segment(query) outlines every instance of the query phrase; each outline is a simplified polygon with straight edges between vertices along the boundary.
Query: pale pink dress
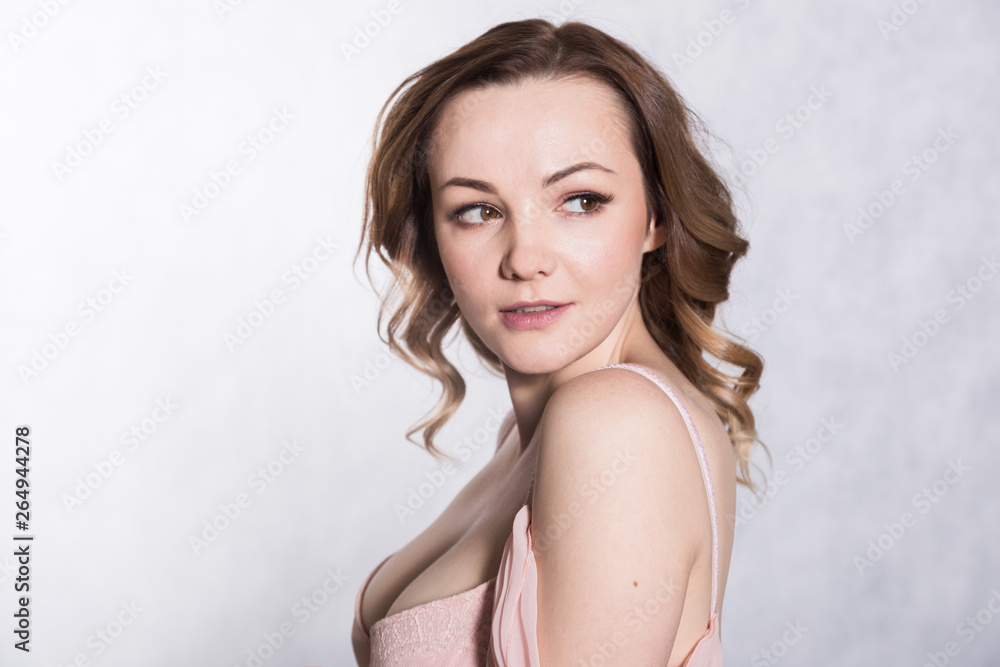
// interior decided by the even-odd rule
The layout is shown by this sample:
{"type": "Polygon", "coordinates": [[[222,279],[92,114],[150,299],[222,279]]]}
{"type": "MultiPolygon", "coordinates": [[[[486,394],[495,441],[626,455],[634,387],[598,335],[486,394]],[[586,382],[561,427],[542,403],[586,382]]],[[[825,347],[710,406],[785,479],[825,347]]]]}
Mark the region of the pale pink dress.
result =
{"type": "MultiPolygon", "coordinates": [[[[352,640],[355,655],[360,667],[540,667],[536,631],[537,597],[537,574],[530,528],[530,505],[533,487],[533,478],[525,503],[515,516],[511,535],[506,543],[498,576],[470,590],[396,613],[375,622],[368,633],[361,623],[361,601],[369,580],[388,558],[382,561],[363,582],[356,598],[352,640]]],[[[702,443],[688,411],[671,389],[650,370],[638,364],[620,363],[601,368],[625,368],[642,374],[662,388],[680,411],[696,449],[709,502],[713,539],[712,611],[706,632],[683,664],[687,667],[721,667],[722,648],[718,631],[717,591],[718,587],[718,530],[713,489],[702,443]]],[[[514,421],[509,415],[498,437],[498,448],[513,427],[514,421]]]]}

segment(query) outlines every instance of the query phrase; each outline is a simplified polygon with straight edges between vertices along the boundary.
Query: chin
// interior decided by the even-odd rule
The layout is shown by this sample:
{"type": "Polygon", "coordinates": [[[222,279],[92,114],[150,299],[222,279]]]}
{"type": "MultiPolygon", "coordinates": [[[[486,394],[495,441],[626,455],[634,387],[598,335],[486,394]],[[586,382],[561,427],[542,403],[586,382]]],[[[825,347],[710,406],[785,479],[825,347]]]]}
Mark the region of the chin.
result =
{"type": "Polygon", "coordinates": [[[559,371],[572,361],[571,350],[558,344],[550,345],[541,345],[527,349],[520,349],[516,350],[504,349],[499,350],[497,354],[505,367],[524,375],[549,374],[559,371]]]}

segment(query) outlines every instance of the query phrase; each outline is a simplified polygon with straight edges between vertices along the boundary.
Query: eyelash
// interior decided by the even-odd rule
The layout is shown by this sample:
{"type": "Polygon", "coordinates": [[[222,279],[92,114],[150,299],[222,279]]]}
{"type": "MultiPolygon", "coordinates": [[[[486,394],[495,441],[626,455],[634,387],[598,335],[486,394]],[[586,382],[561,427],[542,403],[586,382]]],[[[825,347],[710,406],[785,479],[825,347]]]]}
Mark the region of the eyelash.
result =
{"type": "MultiPolygon", "coordinates": [[[[614,196],[610,194],[606,195],[592,191],[588,191],[568,196],[562,202],[563,205],[575,199],[589,198],[597,200],[598,204],[595,208],[589,211],[575,212],[568,213],[573,216],[587,216],[595,214],[601,211],[607,204],[613,200],[614,196]]],[[[461,215],[468,211],[478,208],[490,208],[496,210],[500,210],[492,205],[484,203],[477,203],[460,206],[448,213],[447,217],[456,224],[463,227],[482,226],[491,221],[481,222],[467,222],[461,219],[461,215]]]]}

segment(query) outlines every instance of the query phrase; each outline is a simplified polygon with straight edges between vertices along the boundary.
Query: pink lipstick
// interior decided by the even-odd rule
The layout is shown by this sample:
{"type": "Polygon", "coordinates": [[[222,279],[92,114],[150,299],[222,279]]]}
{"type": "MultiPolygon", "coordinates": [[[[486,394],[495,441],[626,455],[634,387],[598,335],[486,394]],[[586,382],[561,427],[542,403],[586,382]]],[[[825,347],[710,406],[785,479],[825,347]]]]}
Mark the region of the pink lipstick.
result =
{"type": "Polygon", "coordinates": [[[569,303],[561,303],[544,300],[536,301],[521,301],[511,304],[500,311],[500,315],[511,328],[518,330],[528,330],[546,327],[558,319],[573,304],[569,303]],[[515,311],[528,309],[528,312],[517,312],[515,311]]]}

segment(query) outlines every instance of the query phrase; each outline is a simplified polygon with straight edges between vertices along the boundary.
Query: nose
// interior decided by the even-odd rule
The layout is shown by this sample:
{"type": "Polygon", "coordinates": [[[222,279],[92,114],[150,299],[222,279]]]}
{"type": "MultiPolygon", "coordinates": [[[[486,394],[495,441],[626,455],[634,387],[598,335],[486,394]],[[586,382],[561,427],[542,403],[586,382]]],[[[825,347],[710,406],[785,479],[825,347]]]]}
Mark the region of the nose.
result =
{"type": "Polygon", "coordinates": [[[506,279],[534,280],[543,275],[550,275],[555,265],[555,256],[554,239],[549,232],[547,222],[543,215],[538,214],[538,208],[530,205],[525,206],[526,213],[511,219],[505,227],[507,250],[502,261],[501,270],[506,279]]]}

